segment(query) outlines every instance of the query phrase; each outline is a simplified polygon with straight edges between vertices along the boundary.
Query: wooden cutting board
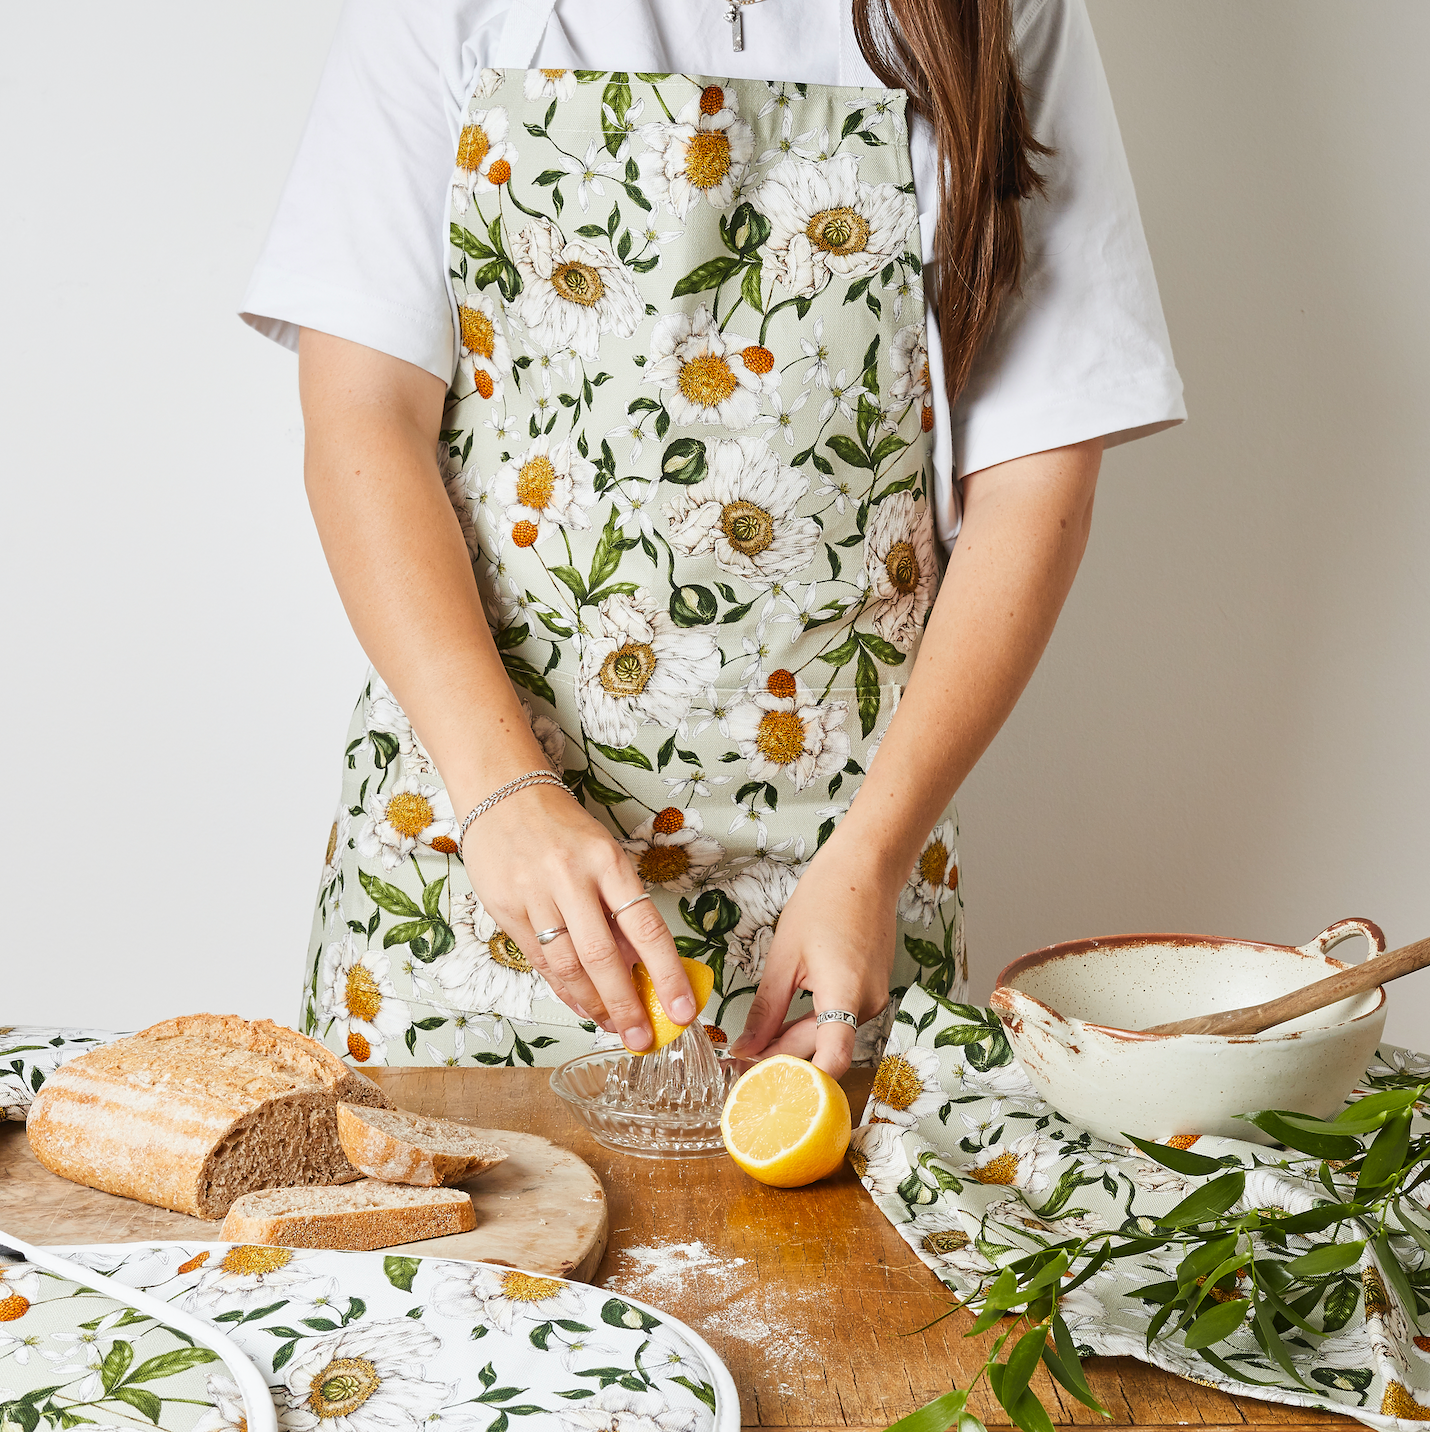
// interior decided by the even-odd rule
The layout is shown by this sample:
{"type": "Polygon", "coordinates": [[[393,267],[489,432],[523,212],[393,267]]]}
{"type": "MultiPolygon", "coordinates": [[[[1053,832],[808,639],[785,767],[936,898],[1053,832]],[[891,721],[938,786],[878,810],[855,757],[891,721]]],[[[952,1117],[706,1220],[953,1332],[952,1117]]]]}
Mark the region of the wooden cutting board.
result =
{"type": "MultiPolygon", "coordinates": [[[[459,1187],[472,1196],[479,1222],[472,1232],[399,1245],[401,1253],[484,1261],[589,1283],[607,1246],[608,1222],[605,1194],[598,1176],[579,1157],[538,1135],[513,1131],[478,1129],[489,1140],[508,1150],[508,1159],[489,1172],[459,1187]]],[[[39,1245],[165,1241],[219,1241],[221,1225],[77,1185],[46,1170],[36,1161],[19,1122],[0,1122],[0,1229],[39,1245]]]]}

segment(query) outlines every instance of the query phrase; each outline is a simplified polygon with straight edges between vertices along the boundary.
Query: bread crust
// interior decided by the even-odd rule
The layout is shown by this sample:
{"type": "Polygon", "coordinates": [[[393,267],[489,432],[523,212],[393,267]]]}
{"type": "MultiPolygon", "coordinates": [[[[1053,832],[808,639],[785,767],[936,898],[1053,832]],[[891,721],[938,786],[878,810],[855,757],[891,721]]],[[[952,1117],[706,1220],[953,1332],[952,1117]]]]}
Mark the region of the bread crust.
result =
{"type": "MultiPolygon", "coordinates": [[[[507,1156],[506,1151],[493,1145],[485,1145],[482,1151],[469,1154],[445,1153],[395,1135],[363,1117],[363,1111],[341,1101],[337,1107],[338,1136],[346,1156],[353,1165],[371,1177],[387,1182],[426,1187],[448,1186],[475,1177],[502,1162],[507,1156]]],[[[466,1128],[453,1122],[453,1129],[465,1134],[471,1134],[466,1128]]]]}
{"type": "Polygon", "coordinates": [[[227,1213],[220,1236],[224,1242],[354,1251],[368,1251],[471,1231],[476,1225],[476,1214],[470,1196],[460,1195],[441,1203],[398,1207],[339,1210],[292,1211],[279,1214],[255,1214],[245,1209],[246,1199],[237,1200],[227,1213]]]}
{"type": "Polygon", "coordinates": [[[391,1103],[375,1083],[349,1068],[317,1042],[266,1020],[250,1022],[231,1016],[198,1015],[169,1020],[71,1059],[47,1079],[31,1107],[26,1127],[31,1147],[42,1166],[70,1180],[208,1220],[222,1217],[234,1197],[259,1187],[352,1181],[362,1175],[347,1162],[337,1138],[335,1109],[338,1100],[388,1107],[391,1103]]]}

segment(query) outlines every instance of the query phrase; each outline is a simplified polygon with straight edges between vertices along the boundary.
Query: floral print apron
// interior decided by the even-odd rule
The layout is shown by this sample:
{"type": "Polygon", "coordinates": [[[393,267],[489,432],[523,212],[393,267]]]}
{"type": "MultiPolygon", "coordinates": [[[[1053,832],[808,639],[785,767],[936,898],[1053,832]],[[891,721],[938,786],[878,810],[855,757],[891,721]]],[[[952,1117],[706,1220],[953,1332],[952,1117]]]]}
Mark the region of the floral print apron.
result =
{"type": "MultiPolygon", "coordinates": [[[[710,964],[716,991],[701,1015],[717,1045],[742,1028],[781,913],[802,871],[854,799],[912,666],[941,572],[929,502],[932,414],[917,222],[902,91],[621,72],[484,70],[473,89],[457,144],[450,207],[450,278],[460,350],[437,453],[499,651],[553,769],[621,842],[685,955],[710,964]]],[[[372,672],[353,715],[339,810],[329,838],[302,1001],[301,1026],[356,1063],[556,1063],[607,1037],[563,1005],[474,895],[456,851],[456,818],[432,761],[382,679],[372,672]]],[[[927,838],[900,898],[893,995],[914,984],[961,999],[967,982],[953,808],[927,838]]],[[[856,1054],[876,1054],[888,1018],[865,1030],[856,1054]]]]}

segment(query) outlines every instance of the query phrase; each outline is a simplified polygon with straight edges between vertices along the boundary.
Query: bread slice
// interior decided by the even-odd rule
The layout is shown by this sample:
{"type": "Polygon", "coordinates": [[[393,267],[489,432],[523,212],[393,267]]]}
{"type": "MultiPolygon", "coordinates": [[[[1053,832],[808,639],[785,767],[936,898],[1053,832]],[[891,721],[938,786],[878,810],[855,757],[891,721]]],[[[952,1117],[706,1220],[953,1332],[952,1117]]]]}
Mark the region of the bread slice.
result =
{"type": "Polygon", "coordinates": [[[316,1041],[270,1021],[204,1014],[168,1020],[68,1061],[46,1080],[30,1109],[26,1127],[30,1144],[42,1166],[75,1182],[202,1218],[221,1218],[235,1198],[252,1190],[280,1186],[342,1183],[362,1177],[344,1156],[338,1137],[335,1112],[338,1101],[385,1108],[390,1102],[379,1087],[316,1041]]]}
{"type": "Polygon", "coordinates": [[[433,1187],[455,1184],[485,1172],[507,1158],[507,1152],[462,1123],[453,1120],[427,1117],[399,1110],[370,1108],[340,1102],[337,1108],[337,1129],[342,1148],[350,1162],[369,1176],[391,1183],[433,1187]]]}
{"type": "Polygon", "coordinates": [[[476,1214],[470,1196],[455,1189],[404,1187],[372,1178],[342,1187],[269,1189],[246,1194],[230,1205],[220,1236],[227,1242],[310,1248],[366,1251],[469,1231],[476,1226],[476,1214]]]}

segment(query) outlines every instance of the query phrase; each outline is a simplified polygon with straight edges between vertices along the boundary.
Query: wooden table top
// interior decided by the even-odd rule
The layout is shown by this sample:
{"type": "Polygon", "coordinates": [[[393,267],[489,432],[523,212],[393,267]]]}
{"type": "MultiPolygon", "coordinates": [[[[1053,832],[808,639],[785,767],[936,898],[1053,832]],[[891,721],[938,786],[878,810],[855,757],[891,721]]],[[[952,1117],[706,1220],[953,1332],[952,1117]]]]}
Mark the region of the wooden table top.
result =
{"type": "MultiPolygon", "coordinates": [[[[667,1309],[701,1334],[725,1360],[739,1391],[746,1428],[796,1427],[811,1432],[877,1432],[968,1377],[982,1364],[984,1342],[963,1337],[972,1318],[958,1313],[924,1332],[916,1331],[945,1311],[951,1295],[902,1240],[848,1168],[806,1189],[782,1190],[762,1186],[724,1158],[656,1162],[602,1148],[550,1088],[546,1069],[458,1069],[442,1067],[368,1070],[404,1108],[541,1134],[574,1151],[597,1171],[607,1192],[610,1240],[593,1282],[667,1309]]],[[[1319,1432],[1360,1426],[1350,1419],[1222,1393],[1131,1359],[1098,1357],[1087,1362],[1088,1380],[1118,1426],[1216,1429],[1261,1424],[1319,1432]]],[[[1041,1367],[1034,1383],[1058,1425],[1102,1424],[1103,1419],[1060,1393],[1041,1367]]],[[[854,1070],[841,1081],[857,1119],[867,1100],[873,1070],[854,1070]]],[[[982,1387],[970,1408],[991,1425],[1008,1419],[982,1387]]]]}

